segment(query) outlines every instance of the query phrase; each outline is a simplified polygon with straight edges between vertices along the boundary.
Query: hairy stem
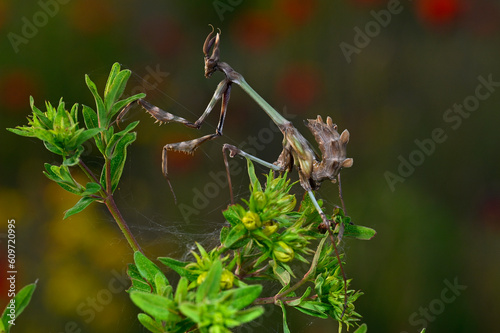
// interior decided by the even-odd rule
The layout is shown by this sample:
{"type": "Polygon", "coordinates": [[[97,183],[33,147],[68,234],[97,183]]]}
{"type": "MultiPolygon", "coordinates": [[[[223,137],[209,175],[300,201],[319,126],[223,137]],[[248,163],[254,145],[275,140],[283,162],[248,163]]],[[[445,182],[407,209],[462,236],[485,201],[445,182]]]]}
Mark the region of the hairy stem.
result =
{"type": "MultiPolygon", "coordinates": [[[[111,186],[110,173],[106,171],[106,189],[104,189],[101,183],[93,172],[88,168],[84,162],[80,160],[79,165],[82,170],[87,176],[90,179],[101,186],[102,197],[106,206],[116,222],[118,226],[127,240],[130,246],[134,252],[137,251],[143,252],[140,246],[131,232],[127,224],[117,206],[114,200],[111,186]]],[[[108,171],[110,168],[110,161],[108,158],[106,161],[106,170],[108,171]]]]}
{"type": "Polygon", "coordinates": [[[116,204],[112,195],[112,194],[107,196],[105,200],[105,204],[109,211],[112,215],[129,244],[131,248],[132,248],[134,252],[138,251],[143,252],[140,246],[131,232],[126,222],[120,212],[116,204]]]}

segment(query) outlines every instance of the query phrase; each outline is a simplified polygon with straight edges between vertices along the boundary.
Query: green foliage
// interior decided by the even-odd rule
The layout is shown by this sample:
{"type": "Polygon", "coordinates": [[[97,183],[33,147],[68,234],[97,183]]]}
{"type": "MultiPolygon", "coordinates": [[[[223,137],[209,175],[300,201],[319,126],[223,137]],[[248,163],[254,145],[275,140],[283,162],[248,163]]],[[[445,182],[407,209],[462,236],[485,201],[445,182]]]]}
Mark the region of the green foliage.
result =
{"type": "MultiPolygon", "coordinates": [[[[277,177],[271,172],[266,177],[266,183],[262,185],[255,174],[252,162],[248,160],[248,170],[250,181],[250,197],[241,204],[231,205],[222,213],[231,226],[222,228],[220,236],[221,245],[208,251],[196,242],[197,251],[192,251],[193,261],[184,262],[171,258],[163,257],[158,260],[178,274],[180,279],[175,292],[157,266],[137,252],[135,256],[135,265],[129,266],[129,274],[132,280],[131,297],[134,303],[145,312],[138,317],[142,324],[152,332],[181,332],[183,328],[203,332],[229,332],[230,328],[241,325],[260,316],[264,310],[261,306],[246,308],[252,305],[274,304],[283,310],[284,332],[289,332],[287,321],[288,309],[293,308],[306,314],[321,318],[333,318],[339,322],[339,329],[355,325],[361,317],[355,310],[354,303],[362,292],[349,289],[352,280],[344,281],[335,252],[335,246],[329,242],[329,235],[322,234],[318,229],[322,220],[309,197],[305,195],[297,210],[295,196],[289,193],[292,187],[286,173],[277,177]],[[268,296],[261,296],[262,286],[258,282],[264,280],[276,282],[276,290],[268,296]],[[307,272],[302,276],[297,276],[298,271],[307,272]],[[158,289],[160,280],[163,289],[158,289]]],[[[341,209],[336,209],[329,219],[344,226],[344,236],[360,239],[370,239],[376,232],[372,229],[352,224],[350,217],[344,215],[341,209]]]]}
{"type": "Polygon", "coordinates": [[[116,62],[112,68],[104,92],[104,99],[101,98],[94,83],[86,76],[85,81],[95,99],[97,112],[84,104],[82,110],[85,127],[81,127],[78,117],[78,104],[74,105],[69,112],[65,107],[62,97],[57,107],[52,106],[50,102],[46,102],[46,112],[42,112],[35,106],[32,96],[30,100],[32,115],[28,119],[28,125],[7,129],[16,134],[28,137],[35,137],[41,140],[49,151],[62,156],[62,165],[55,165],[45,164],[44,174],[50,179],[67,191],[82,197],[73,207],[66,211],[64,218],[80,212],[95,201],[106,202],[117,187],[124,167],[128,146],[136,139],[136,133],[131,131],[137,126],[138,121],[131,123],[123,130],[116,133],[113,125],[116,114],[127,105],[146,95],[138,94],[119,101],[131,73],[127,70],[120,70],[120,65],[116,62]],[[104,158],[100,179],[94,176],[81,160],[81,156],[84,151],[84,143],[92,139],[104,158]],[[90,180],[85,187],[77,182],[69,169],[73,166],[79,166],[90,180]]]}
{"type": "MultiPolygon", "coordinates": [[[[214,258],[210,266],[205,272],[204,279],[199,283],[191,284],[187,277],[181,277],[174,292],[166,277],[153,262],[148,259],[140,252],[134,254],[135,265],[130,265],[128,273],[133,282],[132,286],[129,290],[131,299],[139,308],[145,312],[138,315],[139,321],[152,332],[184,332],[196,327],[202,332],[230,332],[229,328],[235,327],[259,317],[265,311],[259,306],[245,309],[260,295],[263,288],[259,285],[244,285],[226,290],[228,285],[224,281],[224,271],[221,260],[214,258]]],[[[208,253],[204,252],[200,260],[208,259],[208,253]]]]}
{"type": "MultiPolygon", "coordinates": [[[[128,274],[131,280],[130,298],[143,312],[137,316],[143,326],[152,332],[229,332],[233,328],[254,320],[264,313],[263,305],[277,306],[282,310],[284,332],[289,332],[286,313],[297,310],[309,315],[321,318],[332,318],[339,322],[339,331],[357,324],[361,317],[355,310],[354,302],[363,293],[350,289],[351,280],[344,281],[341,258],[331,241],[335,236],[369,241],[376,233],[372,228],[354,225],[341,209],[336,209],[328,219],[336,226],[329,234],[321,233],[319,226],[323,221],[310,197],[306,194],[298,206],[295,194],[289,193],[293,186],[285,173],[275,177],[273,172],[268,173],[265,184],[260,184],[252,162],[248,159],[248,171],[250,182],[250,194],[248,199],[227,208],[222,214],[230,226],[222,227],[220,234],[220,245],[208,251],[196,242],[197,250],[192,252],[193,260],[185,262],[166,257],[159,258],[159,262],[179,275],[177,286],[172,285],[160,268],[143,254],[117,208],[112,195],[118,186],[126,160],[128,146],[135,141],[137,121],[130,124],[123,130],[114,128],[117,113],[131,103],[146,95],[139,94],[120,100],[131,71],[120,69],[119,64],[114,64],[104,90],[104,97],[100,96],[94,83],[86,75],[85,80],[95,100],[95,110],[87,106],[81,107],[85,127],[79,124],[77,103],[68,112],[61,98],[57,108],[46,102],[46,113],[35,107],[32,97],[30,101],[33,114],[28,120],[28,126],[19,126],[9,130],[17,135],[40,138],[48,150],[62,156],[62,163],[58,165],[45,164],[45,175],[67,191],[81,197],[79,201],[65,213],[65,218],[82,211],[93,202],[105,203],[134,250],[134,264],[128,265],[128,274]],[[98,176],[81,161],[85,142],[93,141],[105,160],[98,176]],[[79,167],[88,178],[85,185],[80,184],[71,173],[73,167],[79,167]],[[275,288],[263,294],[262,281],[268,281],[275,288]]],[[[28,303],[35,286],[30,285],[19,292],[16,298],[16,310],[20,313],[28,303]]],[[[3,314],[0,330],[10,330],[3,314]]],[[[366,332],[366,325],[361,325],[356,332],[366,332]]]]}
{"type": "Polygon", "coordinates": [[[8,333],[13,325],[20,315],[28,305],[36,288],[36,282],[24,287],[16,293],[15,297],[10,300],[0,318],[0,333],[8,333]]]}

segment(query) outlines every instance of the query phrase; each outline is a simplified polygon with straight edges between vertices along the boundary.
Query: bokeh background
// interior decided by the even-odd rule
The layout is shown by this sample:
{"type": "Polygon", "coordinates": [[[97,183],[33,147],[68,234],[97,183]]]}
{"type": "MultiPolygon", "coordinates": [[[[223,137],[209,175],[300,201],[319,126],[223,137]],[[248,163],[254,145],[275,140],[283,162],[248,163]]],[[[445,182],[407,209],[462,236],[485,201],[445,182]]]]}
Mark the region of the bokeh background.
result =
{"type": "MultiPolygon", "coordinates": [[[[39,279],[31,306],[20,316],[12,332],[144,332],[136,320],[137,311],[125,293],[124,266],[131,261],[131,251],[108,213],[95,205],[63,222],[63,212],[79,200],[42,176],[43,163],[59,163],[58,157],[45,150],[41,142],[16,136],[3,129],[27,123],[30,94],[41,109],[45,101],[95,105],[83,77],[88,73],[102,91],[111,66],[116,61],[133,72],[126,94],[145,91],[150,102],[193,121],[203,112],[221,76],[217,74],[208,81],[203,75],[202,45],[211,24],[222,29],[221,58],[245,76],[248,82],[313,141],[301,120],[319,115],[330,115],[341,129],[348,128],[351,134],[347,155],[355,160],[353,168],[342,171],[344,199],[354,222],[375,228],[379,234],[370,242],[346,240],[343,245],[348,264],[345,268],[355,287],[366,293],[356,304],[371,332],[416,332],[424,323],[430,332],[496,332],[500,293],[500,218],[499,135],[500,85],[491,84],[488,97],[469,107],[474,111],[454,114],[453,123],[442,117],[455,105],[473,101],[482,78],[500,83],[500,2],[483,0],[359,0],[313,1],[287,0],[230,1],[44,0],[38,1],[0,0],[0,142],[1,170],[0,199],[2,245],[8,218],[16,219],[18,287],[39,279]],[[441,128],[447,138],[426,155],[414,140],[429,142],[434,130],[441,128]],[[398,174],[402,159],[419,164],[402,176],[398,174]],[[388,172],[403,178],[388,182],[388,172]],[[450,294],[449,285],[464,285],[450,294]]],[[[179,202],[185,206],[176,206],[160,169],[162,145],[213,133],[218,120],[217,108],[199,132],[174,123],[158,127],[144,111],[135,108],[125,121],[140,119],[137,141],[131,146],[121,185],[116,195],[121,210],[149,257],[186,258],[196,240],[207,246],[215,244],[230,193],[224,183],[221,147],[224,142],[240,145],[273,162],[281,150],[281,134],[272,131],[267,115],[235,85],[222,138],[205,144],[194,156],[170,154],[170,172],[179,202]]],[[[313,320],[297,312],[290,312],[292,332],[335,332],[334,320],[313,320]]],[[[280,332],[281,312],[269,306],[266,318],[239,331],[280,332]]],[[[326,183],[318,194],[330,209],[338,202],[337,187],[326,183]]],[[[240,198],[249,192],[243,160],[241,171],[233,177],[235,191],[240,198]]],[[[87,144],[84,158],[92,168],[101,163],[95,148],[87,144]]],[[[5,272],[2,268],[0,307],[7,303],[5,272]]],[[[7,263],[2,246],[2,267],[7,263]]]]}

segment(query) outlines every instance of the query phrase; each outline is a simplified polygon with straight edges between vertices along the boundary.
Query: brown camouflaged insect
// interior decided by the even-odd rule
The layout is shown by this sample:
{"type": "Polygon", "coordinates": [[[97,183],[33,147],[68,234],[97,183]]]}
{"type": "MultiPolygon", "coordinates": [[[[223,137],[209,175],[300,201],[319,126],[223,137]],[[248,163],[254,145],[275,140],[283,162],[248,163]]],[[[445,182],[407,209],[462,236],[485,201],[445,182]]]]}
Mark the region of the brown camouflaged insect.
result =
{"type": "MultiPolygon", "coordinates": [[[[319,115],[316,119],[309,119],[306,124],[314,136],[321,152],[321,161],[317,156],[307,141],[294,126],[271,106],[247,84],[243,76],[235,71],[226,63],[220,61],[219,54],[220,32],[215,35],[213,30],[207,37],[203,46],[205,65],[205,75],[208,79],[214,72],[219,71],[224,73],[225,77],[219,84],[210,102],[201,117],[194,123],[163,110],[142,99],[137,101],[151,116],[161,123],[177,122],[192,128],[200,128],[205,119],[210,113],[219,99],[221,99],[221,111],[218,124],[215,133],[204,136],[193,140],[167,144],[163,147],[162,164],[163,173],[168,178],[167,151],[178,151],[191,154],[203,143],[221,136],[231,90],[232,83],[236,83],[255,100],[274,122],[284,135],[283,150],[277,161],[272,164],[264,161],[243,151],[232,145],[224,144],[223,151],[229,151],[231,158],[238,154],[277,171],[291,171],[295,165],[298,171],[301,185],[311,198],[323,221],[322,227],[325,231],[330,224],[326,216],[317,203],[312,191],[317,190],[325,179],[339,183],[339,193],[344,211],[340,180],[340,172],[342,168],[348,168],[352,166],[354,160],[346,157],[346,146],[349,140],[349,132],[345,129],[340,135],[335,124],[329,116],[325,123],[319,115]],[[210,57],[209,52],[213,48],[210,57]]],[[[127,106],[118,117],[119,121],[130,106],[127,106]]],[[[341,238],[343,230],[339,230],[339,238],[341,238]]],[[[231,187],[231,200],[233,203],[233,196],[231,187]]]]}
{"type": "MultiPolygon", "coordinates": [[[[232,85],[234,83],[240,86],[270,117],[284,135],[282,152],[275,163],[269,163],[247,153],[232,145],[224,144],[223,149],[224,159],[228,176],[231,198],[231,202],[234,203],[228,163],[225,151],[229,151],[230,157],[241,155],[278,172],[291,171],[295,165],[298,172],[301,185],[308,194],[321,217],[323,222],[318,226],[321,232],[329,232],[342,273],[344,279],[345,293],[347,292],[347,283],[339,255],[335,244],[340,241],[343,235],[344,228],[342,223],[332,226],[333,221],[329,220],[319,205],[314,195],[313,191],[318,189],[324,180],[328,180],[334,183],[338,182],[340,199],[345,213],[345,207],[342,196],[340,177],[341,168],[350,168],[353,164],[353,158],[346,158],[346,146],[349,140],[349,132],[345,129],[340,135],[331,118],[327,117],[326,124],[319,114],[316,119],[307,120],[306,125],[312,133],[321,151],[321,159],[316,155],[308,142],[296,128],[270,105],[248,85],[242,75],[233,70],[231,66],[219,59],[220,31],[214,35],[214,29],[206,38],[203,47],[205,66],[205,76],[209,79],[214,72],[219,71],[224,72],[225,78],[219,83],[211,100],[200,118],[194,123],[163,110],[142,99],[137,101],[151,116],[161,123],[177,122],[192,128],[200,128],[203,122],[212,110],[219,99],[222,99],[219,121],[214,134],[210,134],[193,140],[167,144],[163,147],[162,162],[163,173],[168,180],[167,151],[178,151],[191,154],[203,143],[221,136],[222,132],[232,85]],[[334,233],[338,234],[335,242],[334,233]],[[209,55],[211,48],[213,52],[209,55]]],[[[117,119],[118,122],[130,108],[130,104],[120,114],[117,119]]],[[[347,303],[347,293],[345,299],[347,303]]]]}

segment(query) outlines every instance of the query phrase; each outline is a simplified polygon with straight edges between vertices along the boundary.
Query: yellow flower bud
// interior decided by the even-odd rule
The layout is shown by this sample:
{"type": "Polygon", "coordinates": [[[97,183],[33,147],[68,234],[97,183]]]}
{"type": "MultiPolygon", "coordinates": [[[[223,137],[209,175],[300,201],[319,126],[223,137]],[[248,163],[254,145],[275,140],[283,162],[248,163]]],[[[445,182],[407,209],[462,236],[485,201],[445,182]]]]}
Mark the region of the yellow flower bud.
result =
{"type": "Polygon", "coordinates": [[[254,202],[255,202],[255,206],[258,211],[260,211],[266,206],[267,200],[265,193],[261,191],[258,191],[252,194],[254,202]]]}
{"type": "Polygon", "coordinates": [[[222,289],[231,289],[233,285],[234,277],[233,273],[225,269],[222,272],[220,285],[222,289]]]}
{"type": "Polygon", "coordinates": [[[278,223],[277,223],[273,221],[269,221],[264,224],[263,230],[262,230],[265,235],[268,236],[272,234],[277,231],[278,227],[279,227],[278,223]]]}
{"type": "Polygon", "coordinates": [[[278,241],[280,242],[277,242],[275,247],[273,251],[274,256],[278,261],[285,262],[291,261],[294,257],[294,251],[289,245],[282,241],[278,241]]]}
{"type": "Polygon", "coordinates": [[[242,221],[245,226],[248,230],[254,230],[262,226],[262,223],[258,214],[254,212],[248,211],[247,211],[245,215],[242,219],[242,221]]]}
{"type": "Polygon", "coordinates": [[[294,195],[286,195],[286,196],[280,199],[277,203],[277,204],[280,208],[282,212],[288,212],[294,209],[296,205],[296,199],[294,195]]]}
{"type": "Polygon", "coordinates": [[[198,277],[197,280],[197,284],[200,285],[201,285],[206,278],[206,277],[208,273],[209,272],[204,271],[206,272],[201,273],[198,277]]]}

